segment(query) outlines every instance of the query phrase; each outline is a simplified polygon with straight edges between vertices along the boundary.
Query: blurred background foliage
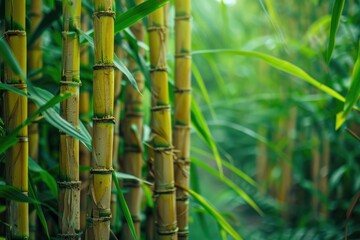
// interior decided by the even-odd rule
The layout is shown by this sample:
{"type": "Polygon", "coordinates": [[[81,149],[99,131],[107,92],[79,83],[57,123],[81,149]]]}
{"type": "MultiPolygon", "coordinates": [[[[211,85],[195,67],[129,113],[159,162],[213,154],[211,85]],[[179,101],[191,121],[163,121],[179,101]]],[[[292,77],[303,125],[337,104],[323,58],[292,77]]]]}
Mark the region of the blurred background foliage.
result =
{"type": "MultiPolygon", "coordinates": [[[[355,0],[346,0],[337,34],[334,50],[330,62],[326,60],[334,1],[316,0],[307,1],[289,0],[261,0],[257,1],[235,0],[193,0],[192,20],[193,64],[193,114],[191,182],[191,188],[201,196],[223,216],[244,239],[342,239],[347,235],[349,239],[360,239],[360,208],[357,204],[360,187],[360,150],[359,146],[360,124],[360,113],[354,110],[348,115],[346,123],[335,132],[336,114],[343,109],[343,103],[298,78],[274,68],[262,60],[241,56],[235,53],[207,53],[195,52],[201,50],[228,49],[254,51],[277,57],[298,66],[318,81],[335,90],[345,97],[350,87],[353,70],[359,49],[360,25],[360,2],[355,0]]],[[[41,171],[34,165],[30,169],[35,184],[39,184],[38,197],[45,204],[43,208],[46,216],[51,216],[56,224],[56,195],[52,178],[58,171],[58,160],[59,132],[42,119],[40,127],[40,159],[41,171]],[[48,183],[48,187],[42,186],[44,181],[48,183]]],[[[44,12],[48,22],[42,35],[44,55],[43,78],[33,84],[58,95],[61,72],[61,17],[61,3],[57,1],[45,1],[44,12]]],[[[210,216],[208,209],[196,199],[191,199],[190,239],[225,239],[229,237],[219,224],[219,220],[210,216]]],[[[171,4],[169,11],[169,29],[168,54],[170,82],[173,78],[174,52],[174,10],[171,4]]],[[[82,89],[90,89],[92,82],[92,63],[81,67],[82,89]]],[[[145,134],[149,131],[150,102],[145,100],[145,134]]],[[[83,1],[88,13],[92,12],[90,1],[83,1]]],[[[122,34],[120,40],[125,47],[127,38],[122,34]]],[[[149,99],[149,89],[144,92],[144,99],[149,99]]],[[[2,16],[4,1],[0,1],[2,16]]],[[[132,6],[132,1],[128,1],[128,6],[132,6]]]]}

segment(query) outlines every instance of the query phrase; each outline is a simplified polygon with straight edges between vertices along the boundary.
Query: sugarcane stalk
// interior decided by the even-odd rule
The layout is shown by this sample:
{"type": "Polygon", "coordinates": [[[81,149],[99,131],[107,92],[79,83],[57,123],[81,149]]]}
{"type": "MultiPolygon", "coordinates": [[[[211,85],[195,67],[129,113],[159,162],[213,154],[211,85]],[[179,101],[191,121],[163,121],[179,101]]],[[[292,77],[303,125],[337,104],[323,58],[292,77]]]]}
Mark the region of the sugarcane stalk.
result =
{"type": "MultiPolygon", "coordinates": [[[[79,35],[77,31],[80,27],[81,5],[81,0],[63,0],[63,34],[62,32],[63,43],[62,76],[60,90],[61,94],[71,93],[71,96],[62,102],[60,106],[61,116],[76,128],[79,128],[79,100],[80,74],[80,48],[79,35]]],[[[59,230],[58,237],[61,239],[80,239],[81,235],[80,226],[80,193],[81,183],[79,179],[79,141],[75,138],[61,131],[60,136],[60,171],[58,184],[59,188],[59,230]]]]}
{"type": "MultiPolygon", "coordinates": [[[[5,38],[12,52],[25,76],[27,71],[26,60],[27,51],[26,28],[25,22],[26,12],[26,0],[20,0],[16,1],[10,0],[5,0],[5,38]]],[[[26,195],[28,194],[28,127],[23,127],[17,134],[18,142],[6,151],[6,183],[17,188],[26,195]]],[[[12,201],[8,201],[7,208],[7,222],[10,226],[7,230],[7,239],[25,239],[29,237],[29,226],[28,203],[12,201]]],[[[27,98],[11,91],[4,91],[4,116],[5,130],[9,133],[26,120],[28,113],[28,105],[27,98]]],[[[26,80],[13,72],[9,66],[5,65],[5,83],[22,91],[27,93],[27,87],[26,80]]]]}
{"type": "MultiPolygon", "coordinates": [[[[128,83],[125,90],[125,110],[124,133],[124,165],[123,172],[133,175],[141,179],[141,174],[143,159],[142,132],[143,132],[143,96],[128,83]]],[[[135,229],[137,236],[140,236],[140,226],[141,220],[140,215],[142,195],[142,190],[139,181],[133,180],[124,180],[124,187],[130,189],[125,195],[125,199],[128,205],[134,224],[135,229]]],[[[130,68],[132,72],[135,72],[134,77],[141,92],[143,92],[144,86],[144,77],[135,61],[130,58],[130,68]]],[[[142,21],[139,21],[131,27],[131,29],[138,41],[144,41],[145,37],[145,28],[142,21]]],[[[122,232],[122,239],[131,239],[131,233],[128,225],[125,220],[122,232]]],[[[138,53],[143,56],[145,55],[144,49],[140,48],[138,53]]],[[[144,0],[137,0],[135,4],[140,4],[144,0]]]]}
{"type": "MultiPolygon", "coordinates": [[[[187,188],[189,187],[190,163],[190,150],[191,98],[191,0],[176,0],[175,3],[175,84],[174,91],[175,99],[174,122],[174,145],[176,149],[176,158],[174,162],[175,176],[175,184],[187,188]]],[[[178,234],[178,239],[188,239],[189,230],[188,229],[189,203],[189,194],[181,188],[176,188],[176,205],[177,221],[179,229],[178,234]]]]}
{"type": "Polygon", "coordinates": [[[155,181],[154,194],[155,216],[155,231],[156,239],[177,239],[176,200],[174,182],[174,176],[173,153],[171,123],[171,112],[169,102],[168,80],[166,58],[166,29],[164,26],[164,9],[160,8],[149,15],[148,27],[150,48],[150,52],[151,98],[151,126],[152,134],[151,145],[154,151],[154,167],[155,181]]]}
{"type": "MultiPolygon", "coordinates": [[[[40,36],[29,48],[28,53],[28,71],[36,71],[41,70],[43,65],[42,54],[42,40],[40,36]]],[[[34,161],[38,162],[39,136],[38,123],[34,122],[28,126],[29,142],[29,155],[34,161]]],[[[30,20],[31,22],[29,32],[33,33],[40,23],[42,16],[42,0],[31,0],[30,15],[30,20]]],[[[36,239],[36,211],[31,211],[29,218],[30,218],[29,225],[30,235],[30,239],[36,239]]],[[[37,108],[35,104],[32,100],[28,100],[28,111],[29,117],[35,112],[37,108]]],[[[36,80],[42,78],[42,72],[39,72],[29,80],[36,80]]]]}
{"type": "Polygon", "coordinates": [[[93,88],[94,104],[93,133],[93,148],[91,164],[92,168],[90,172],[89,201],[88,216],[87,239],[109,239],[110,235],[111,205],[112,168],[113,146],[114,122],[114,67],[113,63],[114,47],[114,2],[111,0],[94,0],[94,6],[95,12],[93,16],[94,30],[94,42],[95,58],[93,88]]]}

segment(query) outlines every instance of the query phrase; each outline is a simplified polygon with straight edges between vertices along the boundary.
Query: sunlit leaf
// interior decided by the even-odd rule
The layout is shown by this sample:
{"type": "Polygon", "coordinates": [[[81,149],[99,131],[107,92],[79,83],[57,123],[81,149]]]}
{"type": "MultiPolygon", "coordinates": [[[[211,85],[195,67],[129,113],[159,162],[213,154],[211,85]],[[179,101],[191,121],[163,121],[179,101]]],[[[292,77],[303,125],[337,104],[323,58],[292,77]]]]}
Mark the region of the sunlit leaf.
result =
{"type": "MultiPolygon", "coordinates": [[[[344,108],[342,112],[338,113],[336,119],[336,130],[340,128],[341,126],[345,121],[347,116],[353,107],[354,107],[360,96],[360,47],[359,48],[359,52],[353,69],[351,83],[347,94],[345,100],[344,108]]],[[[360,42],[359,41],[359,46],[360,46],[360,42]]]]}
{"type": "Polygon", "coordinates": [[[243,239],[225,219],[214,206],[213,206],[202,196],[198,194],[190,189],[177,185],[176,184],[177,187],[182,189],[186,191],[203,207],[204,207],[209,214],[212,215],[219,225],[231,236],[235,239],[238,240],[243,239]]]}
{"type": "Polygon", "coordinates": [[[147,0],[140,4],[129,9],[124,13],[116,17],[115,22],[115,34],[137,22],[139,20],[143,18],[157,9],[165,5],[165,4],[169,2],[169,0],[147,0]]]}
{"type": "Polygon", "coordinates": [[[136,233],[132,218],[132,217],[125,199],[120,187],[115,171],[112,174],[113,183],[114,182],[116,187],[118,198],[119,199],[121,208],[127,223],[129,227],[133,237],[135,240],[138,239],[136,235],[136,233]]]}
{"type": "Polygon", "coordinates": [[[197,104],[194,99],[195,98],[192,98],[191,105],[191,118],[192,124],[195,129],[201,137],[208,145],[212,151],[220,173],[223,174],[223,172],[220,155],[219,153],[215,142],[208,127],[204,117],[197,104]]]}
{"type": "Polygon", "coordinates": [[[335,0],[335,1],[332,13],[331,22],[330,34],[328,47],[326,57],[326,61],[329,63],[331,59],[332,53],[335,46],[336,33],[337,33],[340,22],[340,19],[344,8],[345,0],[335,0]]]}
{"type": "MultiPolygon", "coordinates": [[[[318,81],[312,77],[302,69],[295,65],[287,61],[265,54],[258,52],[227,49],[215,49],[213,50],[205,50],[193,51],[192,55],[207,54],[225,54],[241,56],[252,57],[257,58],[263,60],[272,66],[280,70],[297,77],[309,83],[315,87],[342,102],[345,102],[345,98],[333,89],[318,81]]],[[[356,108],[358,107],[353,107],[356,108]]]]}
{"type": "Polygon", "coordinates": [[[192,162],[196,164],[198,166],[202,168],[212,175],[225,184],[237,193],[246,202],[255,210],[261,215],[263,215],[262,211],[259,207],[249,195],[228,178],[223,175],[220,175],[219,172],[212,168],[202,161],[194,157],[191,157],[192,162]]]}

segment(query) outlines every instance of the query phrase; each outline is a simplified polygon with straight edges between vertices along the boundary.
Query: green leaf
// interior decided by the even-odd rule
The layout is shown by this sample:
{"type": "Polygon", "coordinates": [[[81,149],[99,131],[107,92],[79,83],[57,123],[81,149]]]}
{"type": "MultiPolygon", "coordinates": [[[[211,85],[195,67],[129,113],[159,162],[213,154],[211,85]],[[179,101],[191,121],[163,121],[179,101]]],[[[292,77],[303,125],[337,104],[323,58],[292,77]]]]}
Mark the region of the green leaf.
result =
{"type": "Polygon", "coordinates": [[[338,114],[337,113],[336,122],[336,130],[340,128],[341,126],[345,121],[347,116],[353,107],[354,107],[360,96],[360,40],[359,43],[359,48],[358,50],[359,52],[353,69],[351,83],[347,94],[345,100],[344,108],[343,111],[338,114]]]}
{"type": "Polygon", "coordinates": [[[118,197],[120,201],[120,206],[121,208],[128,225],[133,237],[133,239],[137,240],[139,238],[137,238],[135,229],[131,215],[125,199],[120,187],[117,177],[115,172],[112,173],[112,178],[115,184],[117,191],[118,197]]]}
{"type": "Polygon", "coordinates": [[[177,185],[177,187],[182,189],[188,192],[209,214],[214,217],[214,218],[223,229],[236,240],[241,240],[242,238],[234,229],[225,219],[214,206],[213,206],[203,197],[190,189],[180,186],[177,185]]]}
{"type": "MultiPolygon", "coordinates": [[[[127,68],[121,61],[114,52],[114,64],[116,67],[118,69],[125,74],[132,86],[141,94],[136,82],[136,81],[131,73],[127,68]]],[[[91,47],[94,48],[94,45],[93,38],[88,34],[79,29],[78,30],[79,34],[85,39],[89,42],[91,47]]]]}
{"type": "MultiPolygon", "coordinates": [[[[0,153],[4,152],[5,151],[14,144],[17,143],[17,135],[20,130],[25,126],[26,126],[32,122],[39,114],[50,108],[54,106],[58,103],[67,98],[70,95],[65,95],[63,96],[56,96],[51,99],[44,104],[44,105],[39,108],[19,126],[11,132],[9,133],[4,137],[0,138],[0,153]]],[[[27,97],[34,100],[33,96],[27,95],[23,92],[13,87],[6,84],[0,83],[0,89],[5,89],[10,91],[14,91],[14,92],[27,97]]]]}
{"type": "Polygon", "coordinates": [[[330,62],[333,50],[335,46],[336,33],[337,33],[340,22],[340,18],[342,14],[344,8],[345,0],[335,0],[335,1],[332,13],[331,22],[330,34],[328,47],[327,51],[326,60],[328,63],[330,62]]]}
{"type": "MultiPolygon", "coordinates": [[[[44,15],[40,23],[35,30],[30,36],[28,39],[28,46],[29,46],[33,45],[36,40],[40,37],[43,32],[57,20],[61,17],[61,11],[58,10],[58,9],[54,9],[52,10],[44,15]]],[[[60,9],[62,8],[60,7],[59,7],[60,9]]],[[[54,8],[54,4],[53,7],[54,8]]]]}
{"type": "Polygon", "coordinates": [[[121,179],[134,180],[141,182],[139,183],[144,183],[148,185],[152,186],[153,184],[147,181],[130,174],[120,172],[116,171],[115,170],[116,177],[117,179],[121,179]]]}
{"type": "Polygon", "coordinates": [[[10,135],[4,136],[0,138],[0,154],[4,153],[6,150],[18,142],[18,140],[16,136],[17,136],[17,134],[14,134],[10,135]]]}
{"type": "Polygon", "coordinates": [[[192,98],[191,105],[191,118],[192,124],[195,129],[198,133],[201,138],[205,141],[212,151],[219,170],[220,174],[223,174],[223,170],[221,162],[220,154],[219,153],[215,142],[212,137],[211,133],[208,127],[204,117],[197,104],[194,98],[192,98]]]}
{"type": "Polygon", "coordinates": [[[208,165],[202,161],[194,157],[191,157],[191,161],[198,166],[202,168],[225,184],[233,190],[242,198],[255,210],[261,215],[263,215],[262,211],[258,206],[251,198],[248,194],[244,192],[244,191],[228,178],[223,175],[219,174],[219,172],[212,168],[208,165]]]}
{"type": "Polygon", "coordinates": [[[53,194],[56,199],[58,196],[58,191],[57,184],[55,179],[49,172],[42,168],[39,164],[29,157],[29,170],[40,175],[41,182],[42,182],[48,186],[50,190],[53,194]]]}
{"type": "MultiPolygon", "coordinates": [[[[48,238],[49,239],[51,239],[50,236],[48,229],[46,220],[43,212],[40,203],[35,203],[34,204],[36,211],[36,212],[48,238]]],[[[38,202],[38,198],[36,193],[34,190],[34,184],[32,180],[31,176],[29,176],[29,193],[30,197],[34,198],[37,202],[38,202]]]]}
{"type": "Polygon", "coordinates": [[[280,27],[280,23],[279,18],[276,12],[272,2],[271,0],[265,0],[265,2],[262,1],[264,0],[259,0],[259,2],[260,4],[271,24],[273,29],[274,29],[278,36],[281,43],[284,47],[286,47],[286,43],[284,37],[284,35],[280,27]]]}
{"type": "Polygon", "coordinates": [[[168,0],[147,0],[140,4],[127,10],[127,11],[122,14],[117,16],[115,20],[115,34],[116,34],[128,27],[129,27],[135,23],[139,20],[143,18],[157,9],[163,6],[170,1],[168,0]]]}
{"type": "MultiPolygon", "coordinates": [[[[77,129],[68,122],[61,117],[59,113],[60,108],[55,102],[54,107],[42,109],[43,114],[45,118],[51,125],[75,138],[79,139],[91,152],[92,147],[91,144],[91,136],[83,125],[81,121],[79,122],[81,130],[77,129]]],[[[33,87],[28,82],[28,90],[32,98],[38,107],[46,106],[47,103],[52,99],[56,99],[53,94],[41,88],[33,87]]],[[[69,95],[65,95],[65,98],[69,97],[69,95]]],[[[63,96],[59,96],[60,98],[63,96]]]]}
{"type": "MultiPolygon", "coordinates": [[[[244,172],[226,161],[225,162],[222,158],[222,165],[239,177],[251,185],[255,187],[257,187],[257,183],[249,176],[244,172]]],[[[193,146],[191,150],[195,153],[199,154],[204,157],[209,158],[207,159],[211,158],[211,154],[201,149],[193,146]]],[[[195,188],[194,190],[198,192],[195,188]]]]}
{"type": "Polygon", "coordinates": [[[151,188],[149,187],[151,186],[145,185],[143,183],[142,187],[144,192],[146,202],[146,206],[151,207],[149,208],[154,208],[154,202],[152,196],[153,198],[153,192],[151,188]]]}
{"type": "Polygon", "coordinates": [[[0,55],[3,59],[5,64],[7,64],[15,74],[19,75],[25,82],[26,78],[26,77],[17,61],[12,52],[9,46],[5,40],[3,39],[5,38],[0,38],[0,55]]]}
{"type": "Polygon", "coordinates": [[[10,200],[21,202],[34,203],[41,204],[38,201],[22,193],[19,189],[9,185],[0,185],[0,198],[4,198],[10,200]]]}
{"type": "Polygon", "coordinates": [[[195,63],[192,63],[192,72],[197,83],[199,87],[203,97],[208,106],[209,109],[212,117],[214,120],[216,117],[216,115],[211,103],[211,101],[208,93],[204,82],[200,72],[195,63]]]}
{"type": "MultiPolygon", "coordinates": [[[[312,77],[302,69],[291,63],[281,59],[265,54],[257,52],[251,51],[236,50],[228,49],[215,49],[213,50],[203,50],[193,51],[192,55],[209,54],[228,54],[237,56],[241,56],[252,57],[260,59],[266,62],[275,68],[297,77],[309,83],[315,87],[333,97],[342,102],[345,102],[345,98],[337,92],[331,88],[318,81],[312,77]]],[[[355,106],[354,108],[358,110],[355,106]]]]}

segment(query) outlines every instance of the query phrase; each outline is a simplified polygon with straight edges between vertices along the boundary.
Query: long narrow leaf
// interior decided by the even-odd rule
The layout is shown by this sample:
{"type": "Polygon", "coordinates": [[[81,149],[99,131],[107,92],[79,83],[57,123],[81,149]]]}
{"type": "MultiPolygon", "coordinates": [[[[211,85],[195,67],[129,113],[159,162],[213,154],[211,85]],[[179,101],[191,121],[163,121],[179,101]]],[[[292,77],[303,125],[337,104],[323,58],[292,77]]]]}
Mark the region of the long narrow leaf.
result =
{"type": "MultiPolygon", "coordinates": [[[[55,9],[45,14],[45,15],[35,30],[30,36],[28,42],[28,46],[29,46],[33,45],[36,40],[40,37],[43,32],[57,20],[59,19],[61,15],[61,11],[55,9]]],[[[58,6],[58,8],[62,8],[59,6],[58,6]]],[[[58,5],[61,5],[61,4],[58,3],[58,5]]]]}
{"type": "Polygon", "coordinates": [[[337,33],[340,22],[340,19],[344,8],[345,0],[335,0],[335,1],[332,13],[331,22],[330,34],[328,47],[327,51],[326,60],[328,63],[330,62],[333,50],[335,46],[336,33],[337,33]]]}
{"type": "Polygon", "coordinates": [[[114,171],[112,174],[112,178],[115,184],[117,191],[118,197],[120,201],[120,205],[125,218],[132,234],[134,240],[137,240],[136,232],[135,229],[131,215],[125,199],[120,187],[119,183],[116,175],[114,171]]]}
{"type": "Polygon", "coordinates": [[[358,100],[360,95],[360,41],[359,44],[359,51],[356,62],[355,63],[352,74],[352,78],[350,86],[347,94],[345,100],[344,108],[343,111],[338,114],[336,120],[336,129],[339,129],[341,126],[345,121],[347,116],[358,100]]]}
{"type": "Polygon", "coordinates": [[[192,156],[191,160],[193,163],[207,171],[209,173],[217,178],[237,193],[240,197],[244,199],[244,201],[248,203],[251,207],[261,215],[263,215],[262,211],[256,203],[252,200],[250,196],[246,193],[239,187],[233,182],[228,178],[223,175],[220,175],[219,172],[212,168],[208,165],[202,161],[192,156]]]}
{"type": "Polygon", "coordinates": [[[220,174],[223,174],[223,172],[220,155],[216,146],[216,144],[212,137],[211,133],[208,127],[204,117],[197,104],[194,98],[192,98],[191,105],[191,117],[192,125],[204,141],[205,141],[212,151],[219,170],[220,174]]]}
{"type": "Polygon", "coordinates": [[[41,182],[42,182],[48,186],[50,190],[53,194],[56,199],[58,196],[58,191],[57,184],[55,179],[49,172],[42,168],[39,164],[29,157],[29,171],[36,173],[38,173],[41,177],[41,182]]]}
{"type": "MultiPolygon", "coordinates": [[[[222,161],[222,165],[239,177],[251,185],[255,187],[257,187],[257,183],[249,176],[244,172],[231,164],[223,160],[222,161]]],[[[211,154],[201,149],[196,147],[192,147],[192,152],[193,150],[195,154],[196,153],[202,156],[207,158],[211,158],[212,157],[211,154]]],[[[194,190],[198,192],[195,188],[194,190]]]]}
{"type": "MultiPolygon", "coordinates": [[[[118,55],[114,54],[114,64],[116,67],[118,69],[125,74],[128,79],[134,88],[141,94],[136,82],[136,81],[131,73],[128,69],[120,60],[117,56],[118,55]]],[[[78,30],[79,34],[85,39],[87,40],[92,48],[94,48],[94,45],[93,38],[88,34],[79,29],[78,30]]]]}
{"type": "Polygon", "coordinates": [[[5,42],[4,38],[0,38],[0,55],[3,59],[5,64],[7,64],[11,69],[14,73],[18,75],[24,80],[26,79],[26,77],[16,59],[12,53],[10,48],[6,41],[5,42]]]}
{"type": "Polygon", "coordinates": [[[124,13],[116,17],[115,22],[115,34],[137,22],[139,20],[143,18],[157,9],[163,6],[170,1],[168,0],[148,0],[136,6],[129,9],[124,13]]]}
{"type": "MultiPolygon", "coordinates": [[[[38,216],[41,223],[44,229],[48,239],[51,239],[50,236],[48,229],[47,223],[43,212],[42,209],[41,205],[38,203],[34,203],[35,208],[36,210],[37,216],[38,216]]],[[[31,176],[29,176],[29,193],[30,197],[31,197],[37,201],[38,201],[38,198],[36,193],[34,189],[34,184],[32,180],[31,176]]]]}
{"type": "Polygon", "coordinates": [[[202,196],[198,194],[190,189],[177,185],[176,184],[177,187],[186,191],[202,206],[204,207],[204,208],[208,213],[214,217],[214,218],[223,229],[236,240],[240,240],[243,239],[234,229],[225,219],[214,206],[213,206],[202,196]]]}
{"type": "MultiPolygon", "coordinates": [[[[312,77],[302,69],[291,63],[281,59],[265,54],[257,52],[251,51],[236,50],[228,49],[215,49],[213,50],[203,50],[193,51],[192,55],[209,54],[228,54],[237,56],[241,56],[252,57],[257,58],[263,60],[272,66],[280,70],[297,77],[307,82],[324,92],[342,102],[345,102],[345,98],[337,92],[331,88],[318,81],[312,77]]],[[[357,106],[353,108],[358,109],[357,106]]]]}

